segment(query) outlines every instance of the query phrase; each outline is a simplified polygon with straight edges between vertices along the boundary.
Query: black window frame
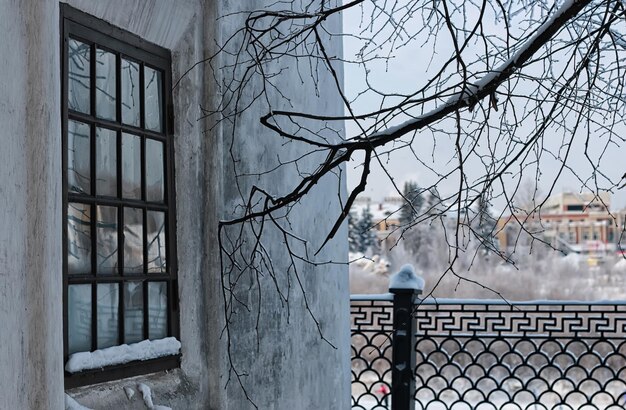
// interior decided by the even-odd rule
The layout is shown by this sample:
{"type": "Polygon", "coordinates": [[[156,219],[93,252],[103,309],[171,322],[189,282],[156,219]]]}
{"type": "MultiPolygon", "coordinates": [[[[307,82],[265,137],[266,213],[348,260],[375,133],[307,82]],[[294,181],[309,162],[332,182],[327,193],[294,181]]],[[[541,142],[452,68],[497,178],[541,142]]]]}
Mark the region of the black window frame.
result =
{"type": "MultiPolygon", "coordinates": [[[[68,336],[68,292],[70,284],[92,284],[92,315],[91,326],[92,352],[96,344],[97,335],[96,302],[93,297],[97,283],[117,283],[120,294],[118,312],[118,338],[122,341],[124,328],[123,284],[130,280],[143,282],[144,340],[148,334],[147,287],[149,282],[165,282],[167,290],[167,336],[180,337],[176,240],[176,218],[174,174],[174,157],[171,62],[170,51],[146,41],[135,35],[64,4],[60,4],[61,68],[62,161],[63,211],[63,342],[64,364],[69,359],[68,336]],[[160,274],[148,273],[145,264],[143,274],[128,275],[122,272],[112,276],[102,276],[93,272],[83,275],[68,275],[68,206],[70,202],[88,203],[94,208],[98,205],[118,207],[117,233],[118,237],[118,256],[123,246],[123,226],[119,223],[124,206],[142,208],[144,216],[144,248],[146,244],[146,215],[149,210],[162,210],[165,214],[167,272],[160,274]],[[95,129],[100,126],[115,129],[117,133],[117,171],[121,166],[121,136],[124,131],[141,137],[141,169],[145,170],[145,138],[164,142],[164,196],[162,205],[147,201],[145,183],[145,171],[142,171],[142,200],[122,198],[119,173],[117,174],[118,196],[109,198],[97,197],[94,186],[90,194],[70,193],[68,187],[68,124],[69,120],[77,120],[90,125],[91,146],[90,150],[93,157],[95,129]],[[120,98],[120,65],[122,56],[140,63],[140,77],[143,85],[143,65],[158,70],[162,73],[161,133],[145,129],[143,86],[140,86],[140,125],[136,127],[122,123],[120,98]],[[90,115],[68,110],[68,41],[70,37],[91,45],[90,74],[90,115]],[[95,111],[95,46],[117,54],[116,103],[116,121],[105,120],[97,117],[95,111]]],[[[180,367],[180,354],[150,360],[134,362],[76,373],[64,372],[65,388],[69,388],[140,375],[180,367]]],[[[91,181],[95,183],[94,168],[91,164],[91,181]]],[[[96,233],[92,231],[92,245],[96,233]]],[[[95,222],[90,221],[93,230],[95,222]]]]}

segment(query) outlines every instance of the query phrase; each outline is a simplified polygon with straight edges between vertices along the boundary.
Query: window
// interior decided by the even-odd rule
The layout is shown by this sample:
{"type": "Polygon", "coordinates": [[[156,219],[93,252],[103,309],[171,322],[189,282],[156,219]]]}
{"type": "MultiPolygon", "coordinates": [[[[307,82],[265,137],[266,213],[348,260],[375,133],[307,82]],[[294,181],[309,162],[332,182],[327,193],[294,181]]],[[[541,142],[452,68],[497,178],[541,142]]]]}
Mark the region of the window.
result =
{"type": "Polygon", "coordinates": [[[567,207],[567,211],[573,212],[574,211],[582,211],[584,210],[584,206],[582,205],[568,205],[567,207]]]}
{"type": "MultiPolygon", "coordinates": [[[[171,59],[170,52],[62,4],[62,94],[64,221],[64,354],[66,363],[72,354],[178,335],[174,194],[173,181],[173,151],[171,109],[171,59]]],[[[97,382],[175,367],[179,361],[178,354],[164,357],[66,374],[66,387],[97,382]]]]}

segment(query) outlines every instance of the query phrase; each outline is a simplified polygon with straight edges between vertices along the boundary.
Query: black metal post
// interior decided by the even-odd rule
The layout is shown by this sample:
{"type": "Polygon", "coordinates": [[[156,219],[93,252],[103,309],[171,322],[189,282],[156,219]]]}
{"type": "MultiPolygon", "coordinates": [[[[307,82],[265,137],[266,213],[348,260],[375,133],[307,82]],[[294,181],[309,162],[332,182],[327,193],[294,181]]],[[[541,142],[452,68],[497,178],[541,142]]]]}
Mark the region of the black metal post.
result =
{"type": "Polygon", "coordinates": [[[391,410],[414,410],[415,406],[414,396],[415,390],[414,368],[416,363],[415,356],[415,339],[416,319],[412,313],[415,300],[421,293],[423,288],[423,280],[416,276],[412,266],[406,265],[399,272],[392,276],[390,283],[390,292],[394,294],[393,315],[393,336],[391,406],[391,410]]]}

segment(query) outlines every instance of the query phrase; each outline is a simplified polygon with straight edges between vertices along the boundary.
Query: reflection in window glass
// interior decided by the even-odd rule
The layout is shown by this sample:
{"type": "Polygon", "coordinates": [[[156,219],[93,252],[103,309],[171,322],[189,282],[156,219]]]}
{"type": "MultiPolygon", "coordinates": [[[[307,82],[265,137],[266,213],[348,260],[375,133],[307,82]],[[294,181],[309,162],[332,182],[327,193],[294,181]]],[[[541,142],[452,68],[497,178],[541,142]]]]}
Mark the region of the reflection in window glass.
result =
{"type": "Polygon", "coordinates": [[[143,340],[143,282],[126,282],[124,285],[124,308],[125,312],[124,331],[124,343],[134,343],[143,340]]]}
{"type": "Polygon", "coordinates": [[[68,109],[88,114],[90,113],[90,47],[89,45],[73,39],[69,39],[68,44],[68,109]]]}
{"type": "Polygon", "coordinates": [[[117,207],[99,206],[96,209],[96,229],[97,269],[97,273],[102,274],[110,274],[117,273],[117,257],[118,243],[117,228],[118,224],[117,213],[117,207]]]}
{"type": "Polygon", "coordinates": [[[91,331],[92,327],[91,302],[91,285],[86,284],[84,285],[70,285],[68,289],[68,345],[69,353],[87,351],[91,351],[91,331]]]}
{"type": "Polygon", "coordinates": [[[126,198],[141,199],[141,142],[140,137],[134,135],[123,133],[122,136],[122,196],[126,198]]]}
{"type": "Polygon", "coordinates": [[[144,74],[145,90],[145,128],[154,131],[161,132],[162,128],[161,108],[162,106],[162,80],[161,72],[145,66],[144,74]]]}
{"type": "Polygon", "coordinates": [[[116,61],[116,55],[97,48],[96,50],[96,115],[101,118],[112,120],[116,120],[116,72],[117,68],[116,61]]]}
{"type": "Polygon", "coordinates": [[[139,64],[128,60],[122,59],[121,66],[122,108],[122,121],[123,123],[135,126],[140,126],[140,105],[139,64]]]}
{"type": "Polygon", "coordinates": [[[116,163],[117,165],[116,144],[116,138],[117,136],[115,131],[103,128],[96,128],[96,195],[117,196],[116,163]]]}
{"type": "Polygon", "coordinates": [[[143,252],[143,210],[136,208],[124,208],[124,273],[143,273],[143,261],[144,257],[143,252]]]}
{"type": "Polygon", "coordinates": [[[165,213],[156,211],[147,211],[147,229],[148,263],[148,272],[153,273],[161,273],[166,272],[166,247],[165,224],[165,213]]]}
{"type": "Polygon", "coordinates": [[[68,186],[68,191],[91,194],[90,175],[90,128],[88,124],[70,120],[68,123],[68,146],[67,150],[68,156],[67,172],[68,186]]]}
{"type": "Polygon", "coordinates": [[[113,346],[118,345],[119,335],[119,327],[118,323],[119,317],[119,292],[117,283],[97,284],[97,348],[100,349],[113,346]]]}
{"type": "Polygon", "coordinates": [[[160,339],[167,336],[167,288],[165,282],[150,282],[148,285],[148,309],[149,331],[149,339],[160,339]]]}
{"type": "Polygon", "coordinates": [[[176,319],[171,316],[175,311],[169,295],[175,289],[176,273],[171,267],[176,265],[170,224],[174,188],[168,170],[174,166],[168,162],[173,154],[167,127],[166,109],[171,97],[171,59],[169,51],[152,46],[145,50],[144,43],[104,23],[100,24],[92,19],[82,20],[78,11],[65,16],[65,8],[61,6],[62,44],[66,46],[62,68],[63,99],[61,112],[63,116],[63,180],[67,187],[63,197],[64,242],[63,279],[66,322],[64,336],[66,352],[88,351],[124,343],[135,343],[145,339],[176,336],[176,319]]]}
{"type": "Polygon", "coordinates": [[[67,252],[68,274],[86,274],[91,272],[91,209],[90,205],[78,203],[68,203],[67,230],[67,252]]]}
{"type": "Polygon", "coordinates": [[[164,196],[164,173],[163,150],[163,143],[161,142],[150,139],[146,139],[146,166],[146,200],[156,202],[163,202],[164,196]]]}

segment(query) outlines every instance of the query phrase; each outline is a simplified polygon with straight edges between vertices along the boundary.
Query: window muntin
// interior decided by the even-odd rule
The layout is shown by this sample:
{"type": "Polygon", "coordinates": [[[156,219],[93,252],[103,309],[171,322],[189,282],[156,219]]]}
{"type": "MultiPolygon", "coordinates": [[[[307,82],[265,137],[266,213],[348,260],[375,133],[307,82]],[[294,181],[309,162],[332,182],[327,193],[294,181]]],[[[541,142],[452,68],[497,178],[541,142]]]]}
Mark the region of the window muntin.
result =
{"type": "Polygon", "coordinates": [[[63,22],[63,119],[65,210],[64,242],[65,360],[72,353],[177,335],[176,280],[172,162],[173,158],[171,128],[166,112],[170,99],[170,53],[62,4],[63,22]]]}

